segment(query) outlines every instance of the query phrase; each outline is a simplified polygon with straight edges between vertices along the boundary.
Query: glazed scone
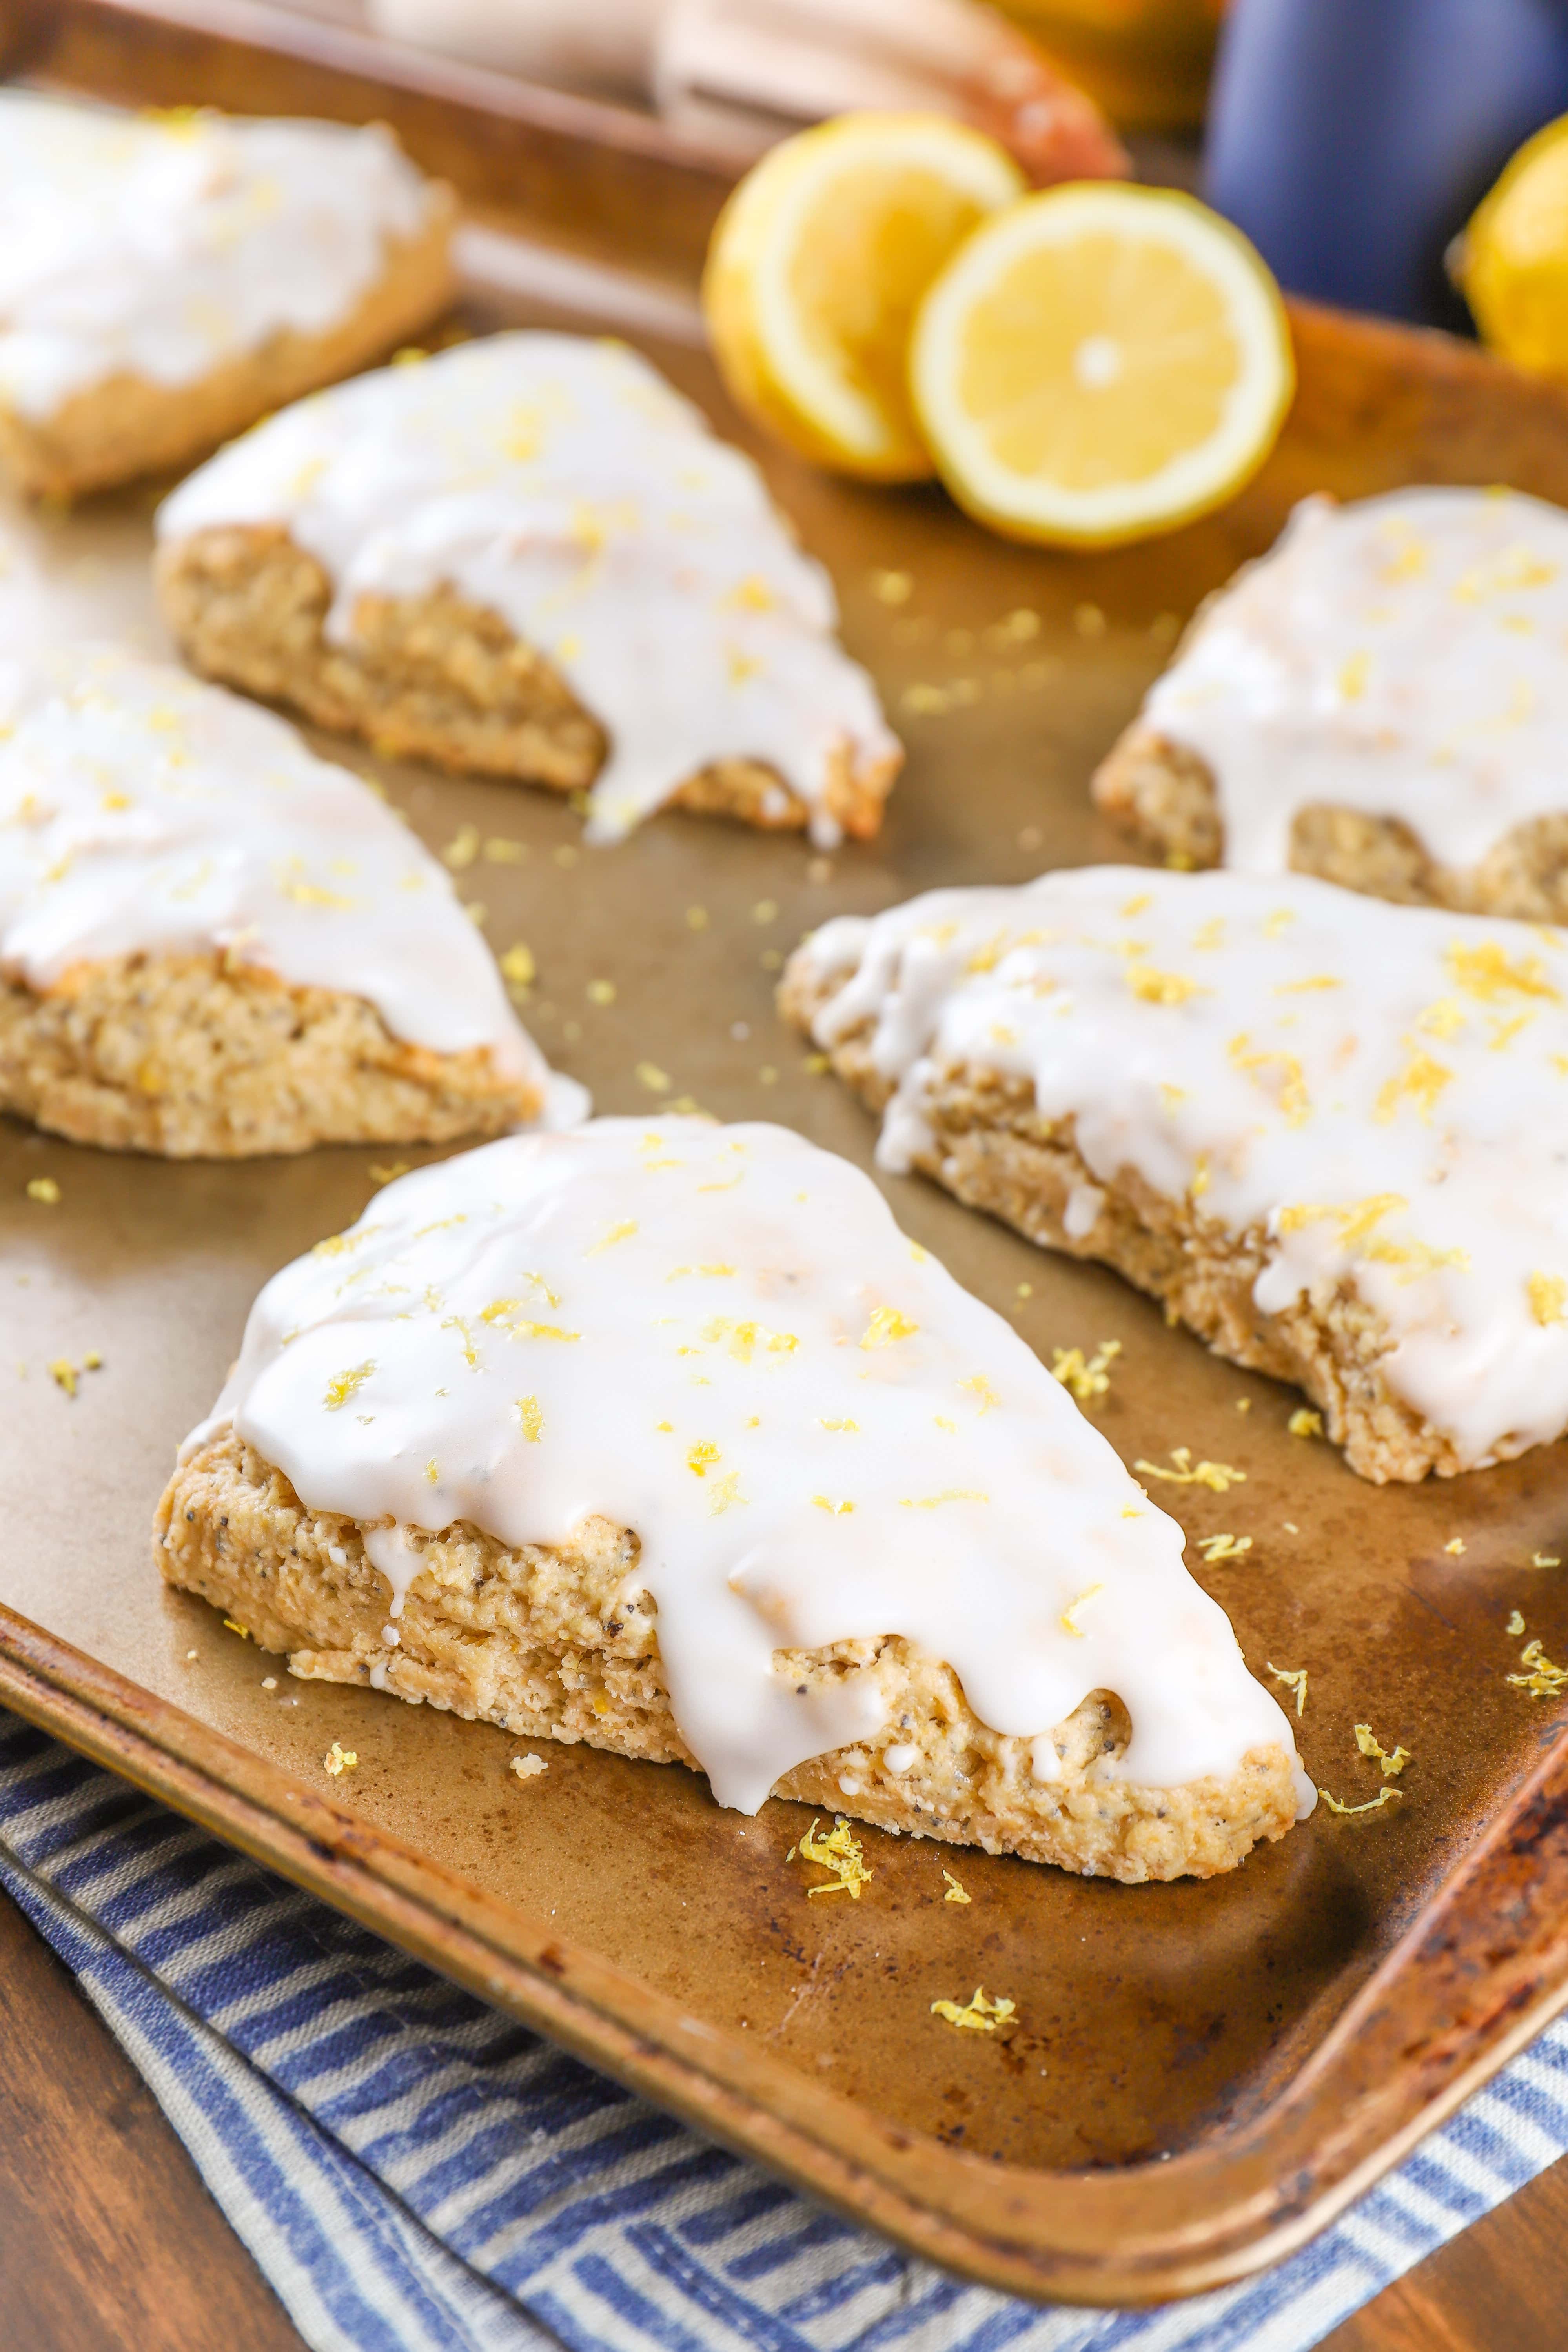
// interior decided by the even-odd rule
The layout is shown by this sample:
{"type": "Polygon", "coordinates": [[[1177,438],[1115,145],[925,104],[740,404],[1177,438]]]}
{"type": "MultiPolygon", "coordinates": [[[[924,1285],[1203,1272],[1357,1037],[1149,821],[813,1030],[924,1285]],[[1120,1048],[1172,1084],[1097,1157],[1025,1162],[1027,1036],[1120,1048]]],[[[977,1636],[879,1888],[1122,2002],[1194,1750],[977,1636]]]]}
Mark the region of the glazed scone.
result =
{"type": "Polygon", "coordinates": [[[513,332],[367,376],[273,417],[184,482],[160,510],[158,575],[164,614],[193,667],[392,751],[589,795],[589,837],[613,841],[664,804],[734,815],[763,827],[807,827],[819,846],[875,832],[901,756],[867,676],[837,645],[835,593],[823,568],[799,550],[751,459],[716,439],[700,413],[624,345],[558,334],[513,332]]]}
{"type": "Polygon", "coordinates": [[[366,1218],[273,1277],[252,1308],[239,1360],[211,1415],[188,1439],[157,1515],[156,1554],[164,1577],[215,1604],[305,1677],[364,1684],[505,1727],[702,1769],[719,1802],[753,1812],[773,1791],[894,1828],[1131,1880],[1224,1871],[1311,1807],[1286,1717],[1248,1673],[1224,1613],[1185,1571],[1181,1528],[1154,1507],[1021,1339],[901,1234],[865,1175],[779,1127],[602,1119],[567,1133],[509,1139],[388,1185],[366,1218]]]}
{"type": "Polygon", "coordinates": [[[79,1142],[190,1158],[294,1152],[325,1142],[432,1142],[499,1132],[547,1108],[568,1116],[572,1107],[512,1013],[498,970],[441,866],[357,776],[313,757],[284,720],[175,670],[109,647],[80,647],[0,662],[0,1107],[79,1142]]]}
{"type": "Polygon", "coordinates": [[[327,121],[243,120],[192,110],[134,116],[0,89],[0,461],[26,492],[67,497],[195,459],[279,405],[379,358],[441,313],[455,290],[448,249],[455,208],[449,189],[424,179],[381,126],[356,129],[327,121]]]}
{"type": "Polygon", "coordinates": [[[1532,927],[1372,903],[1315,880],[1100,868],[1047,875],[1023,887],[931,892],[875,919],[830,921],[795,953],[781,986],[784,1006],[883,1119],[879,1158],[889,1170],[916,1166],[1045,1245],[1110,1263],[1232,1360],[1300,1384],[1360,1475],[1378,1482],[1479,1468],[1560,1437],[1568,1419],[1568,938],[1532,927]]]}
{"type": "Polygon", "coordinates": [[[1095,800],[1179,869],[1218,865],[1259,876],[1299,870],[1376,897],[1534,920],[1568,919],[1568,513],[1517,492],[1436,488],[1405,490],[1342,507],[1318,496],[1299,506],[1276,548],[1209,601],[1093,782],[1095,800]]]}

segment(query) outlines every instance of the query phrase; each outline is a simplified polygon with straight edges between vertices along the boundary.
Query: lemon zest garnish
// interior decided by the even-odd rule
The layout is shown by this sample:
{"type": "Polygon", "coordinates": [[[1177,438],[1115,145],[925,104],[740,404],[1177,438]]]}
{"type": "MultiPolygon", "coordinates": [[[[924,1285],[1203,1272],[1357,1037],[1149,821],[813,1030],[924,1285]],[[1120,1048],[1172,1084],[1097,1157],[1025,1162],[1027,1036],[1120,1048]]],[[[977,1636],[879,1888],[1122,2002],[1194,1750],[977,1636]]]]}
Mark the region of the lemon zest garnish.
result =
{"type": "Polygon", "coordinates": [[[1160,971],[1143,963],[1135,963],[1129,966],[1125,975],[1128,987],[1142,1001],[1170,1006],[1179,1005],[1197,994],[1211,995],[1212,991],[1177,973],[1160,971]]]}
{"type": "Polygon", "coordinates": [[[721,1459],[720,1448],[710,1441],[698,1441],[689,1450],[686,1458],[687,1465],[698,1478],[706,1477],[708,1469],[721,1459]]]}
{"type": "Polygon", "coordinates": [[[226,1615],[222,1621],[225,1629],[233,1632],[243,1640],[248,1641],[253,1638],[250,1630],[226,1615]]]}
{"type": "Polygon", "coordinates": [[[1265,1092],[1268,1091],[1258,1073],[1277,1066],[1282,1073],[1277,1094],[1278,1108],[1288,1125],[1294,1127],[1304,1124],[1310,1115],[1310,1099],[1300,1059],[1288,1053],[1259,1048],[1250,1050],[1248,1033],[1242,1032],[1231,1040],[1226,1051],[1233,1066],[1241,1074],[1252,1077],[1265,1092]]]}
{"type": "Polygon", "coordinates": [[[808,1888],[808,1896],[830,1895],[843,1891],[858,1902],[861,1888],[875,1874],[864,1864],[863,1847],[843,1817],[837,1817],[833,1830],[819,1840],[816,1836],[817,1821],[815,1817],[810,1829],[799,1842],[799,1857],[826,1868],[833,1874],[829,1880],[808,1888]]]}
{"type": "Polygon", "coordinates": [[[892,1307],[883,1306],[874,1311],[859,1344],[862,1349],[872,1350],[914,1336],[918,1332],[919,1326],[892,1307]]]}
{"type": "Polygon", "coordinates": [[[811,1496],[812,1504],[831,1515],[850,1515],[855,1507],[853,1502],[846,1500],[836,1503],[824,1494],[811,1496]]]}
{"type": "Polygon", "coordinates": [[[731,1507],[745,1507],[747,1499],[739,1493],[739,1472],[731,1472],[716,1481],[710,1496],[709,1507],[710,1516],[721,1516],[731,1507]]]}
{"type": "Polygon", "coordinates": [[[1568,1667],[1553,1664],[1543,1653],[1541,1642],[1537,1639],[1528,1643],[1521,1654],[1521,1664],[1531,1671],[1521,1675],[1510,1675],[1506,1678],[1510,1685],[1524,1687],[1536,1696],[1559,1696],[1568,1687],[1568,1667]]]}
{"type": "Polygon", "coordinates": [[[1283,1670],[1273,1665],[1272,1662],[1266,1661],[1269,1673],[1294,1693],[1296,1699],[1296,1712],[1299,1718],[1302,1717],[1307,1697],[1309,1675],[1307,1669],[1283,1670]]]}
{"type": "Polygon", "coordinates": [[[1547,980],[1541,958],[1532,955],[1510,961],[1503,946],[1489,940],[1474,947],[1457,941],[1446,951],[1446,961],[1458,988],[1483,1003],[1494,1003],[1510,994],[1554,1002],[1561,1002],[1560,992],[1547,980]]]}
{"type": "Polygon", "coordinates": [[[949,2000],[935,2000],[930,2004],[931,2012],[959,2030],[994,2032],[997,2023],[1012,2019],[1016,2011],[1016,2001],[1005,1997],[988,2000],[982,1988],[977,1987],[969,2002],[962,2006],[949,2000]]]}
{"type": "Polygon", "coordinates": [[[1403,1791],[1385,1786],[1380,1790],[1374,1798],[1363,1804],[1352,1805],[1342,1802],[1324,1788],[1319,1786],[1318,1794],[1332,1813],[1344,1817],[1363,1814],[1381,1809],[1387,1801],[1402,1797],[1403,1791]]]}
{"type": "Polygon", "coordinates": [[[977,1490],[945,1490],[931,1496],[920,1498],[901,1498],[900,1507],[925,1509],[933,1509],[948,1503],[967,1501],[988,1503],[990,1498],[986,1493],[977,1490]]]}
{"type": "Polygon", "coordinates": [[[541,1442],[543,1425],[543,1415],[537,1396],[531,1394],[515,1401],[524,1439],[531,1443],[541,1442]]]}
{"type": "Polygon", "coordinates": [[[955,1876],[944,1867],[942,1874],[946,1883],[946,1889],[942,1898],[945,1903],[969,1906],[973,1899],[955,1876]]]}
{"type": "Polygon", "coordinates": [[[979,1414],[982,1418],[989,1411],[999,1406],[1002,1402],[984,1374],[977,1374],[958,1382],[959,1390],[974,1394],[978,1401],[979,1414]]]}
{"type": "Polygon", "coordinates": [[[1418,1029],[1441,1039],[1447,1039],[1457,1034],[1466,1024],[1469,1017],[1463,1007],[1453,998],[1436,1000],[1418,1016],[1416,1025],[1418,1029]]]}
{"type": "Polygon", "coordinates": [[[375,1370],[375,1360],[366,1360],[360,1364],[339,1373],[329,1381],[323,1398],[324,1408],[331,1411],[338,1410],[349,1401],[375,1370]]]}
{"type": "Polygon", "coordinates": [[[1323,1421],[1321,1412],[1303,1405],[1289,1415],[1287,1424],[1289,1433],[1297,1438],[1321,1437],[1323,1433],[1323,1421]]]}
{"type": "Polygon", "coordinates": [[[1110,1391],[1110,1368],[1122,1349],[1119,1340],[1104,1340],[1092,1357],[1086,1359],[1080,1348],[1053,1349],[1052,1375],[1071,1391],[1077,1401],[1085,1404],[1110,1391]]]}
{"type": "Polygon", "coordinates": [[[1333,975],[1320,974],[1308,977],[1294,982],[1277,984],[1272,992],[1286,995],[1322,992],[1336,989],[1345,984],[1341,979],[1333,975]]]}
{"type": "Polygon", "coordinates": [[[537,968],[533,953],[525,943],[516,942],[500,957],[500,966],[504,978],[514,986],[529,987],[535,979],[537,968]]]}
{"type": "Polygon", "coordinates": [[[1515,1608],[1511,1612],[1504,1630],[1506,1634],[1510,1637],[1521,1636],[1526,1631],[1526,1622],[1519,1610],[1515,1608]]]}
{"type": "Polygon", "coordinates": [[[858,1423],[851,1418],[843,1419],[819,1419],[819,1425],[827,1431],[837,1433],[858,1432],[858,1423]]]}
{"type": "Polygon", "coordinates": [[[60,1187],[56,1180],[47,1175],[29,1179],[26,1186],[26,1194],[29,1199],[46,1205],[58,1205],[61,1198],[60,1187]]]}
{"type": "Polygon", "coordinates": [[[1250,1537],[1237,1537],[1221,1532],[1200,1538],[1200,1547],[1206,1563],[1213,1564],[1242,1558],[1251,1549],[1254,1539],[1250,1537]]]}
{"type": "Polygon", "coordinates": [[[1097,1582],[1078,1595],[1061,1612],[1058,1621],[1064,1631],[1077,1638],[1085,1638],[1081,1628],[1075,1621],[1078,1611],[1104,1589],[1102,1583],[1097,1582]]]}
{"type": "Polygon", "coordinates": [[[1568,1283],[1563,1277],[1535,1272],[1529,1276],[1527,1289],[1532,1317],[1536,1323],[1544,1328],[1568,1321],[1568,1283]]]}
{"type": "Polygon", "coordinates": [[[1232,1484],[1246,1483],[1247,1473],[1232,1465],[1204,1460],[1193,1465],[1190,1447],[1181,1446],[1171,1450],[1171,1459],[1176,1467],[1167,1470],[1140,1458],[1134,1465],[1135,1470],[1169,1483],[1203,1486],[1218,1494],[1225,1494],[1232,1484]]]}
{"type": "Polygon", "coordinates": [[[358,1760],[357,1751],[343,1748],[335,1738],[323,1760],[323,1769],[331,1777],[338,1777],[357,1768],[358,1760]]]}
{"type": "Polygon", "coordinates": [[[1463,1537],[1456,1537],[1448,1541],[1444,1547],[1445,1553],[1454,1556],[1462,1556],[1467,1549],[1463,1537]]]}
{"type": "Polygon", "coordinates": [[[1549,1569],[1562,1566],[1561,1559],[1555,1556],[1550,1556],[1537,1551],[1532,1555],[1531,1567],[1538,1569],[1549,1569]]]}
{"type": "Polygon", "coordinates": [[[639,1230],[636,1219],[626,1219],[611,1225],[595,1244],[592,1245],[584,1255],[591,1257],[634,1235],[639,1230]]]}
{"type": "Polygon", "coordinates": [[[1356,1744],[1362,1755],[1378,1760],[1385,1779],[1397,1777],[1412,1759],[1411,1752],[1400,1746],[1391,1754],[1383,1748],[1367,1724],[1358,1724],[1353,1727],[1356,1744]]]}
{"type": "Polygon", "coordinates": [[[479,1364],[479,1352],[466,1319],[458,1316],[451,1316],[443,1319],[439,1328],[444,1329],[452,1328],[457,1330],[460,1336],[465,1360],[470,1369],[478,1369],[479,1364]]]}
{"type": "Polygon", "coordinates": [[[1410,1057],[1404,1070],[1385,1082],[1378,1093],[1373,1114],[1379,1123],[1389,1124],[1395,1118],[1403,1098],[1407,1097],[1415,1102],[1422,1118],[1429,1121],[1438,1097],[1452,1080],[1455,1073],[1415,1046],[1409,1046],[1410,1057]]]}

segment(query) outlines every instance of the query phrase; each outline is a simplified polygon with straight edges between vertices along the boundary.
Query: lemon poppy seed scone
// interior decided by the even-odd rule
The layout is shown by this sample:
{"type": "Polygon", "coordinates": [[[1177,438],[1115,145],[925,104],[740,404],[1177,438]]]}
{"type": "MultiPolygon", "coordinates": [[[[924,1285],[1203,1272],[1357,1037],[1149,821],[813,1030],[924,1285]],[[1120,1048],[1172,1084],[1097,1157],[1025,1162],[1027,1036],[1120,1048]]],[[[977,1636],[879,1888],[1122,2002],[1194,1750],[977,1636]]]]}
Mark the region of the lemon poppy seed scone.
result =
{"type": "Polygon", "coordinates": [[[209,1419],[189,1437],[157,1515],[157,1558],[167,1580],[213,1602],[304,1677],[361,1683],[505,1727],[702,1769],[720,1802],[752,1812],[773,1791],[877,1823],[1131,1880],[1224,1871],[1311,1806],[1286,1717],[1248,1673],[1225,1615],[1184,1570],[1182,1530],[1152,1504],[1017,1334],[902,1234],[865,1175],[779,1127],[603,1119],[569,1132],[509,1139],[388,1185],[362,1222],[278,1274],[252,1308],[239,1360],[209,1419]]]}
{"type": "Polygon", "coordinates": [[[564,790],[590,787],[589,836],[611,841],[665,803],[809,831],[819,846],[875,832],[901,756],[867,676],[835,642],[836,599],[826,572],[798,549],[751,460],[713,436],[700,415],[626,346],[567,335],[512,332],[367,376],[276,415],[184,482],[159,512],[159,577],[165,615],[195,667],[395,752],[564,790]]]}
{"type": "Polygon", "coordinates": [[[830,921],[796,951],[783,980],[783,1003],[884,1120],[879,1156],[890,1170],[916,1166],[1043,1244],[1110,1263],[1233,1360],[1302,1385],[1355,1470],[1374,1481],[1468,1471],[1558,1439],[1568,1420],[1568,938],[1531,927],[1373,903],[1314,880],[1099,869],[1047,875],[1024,887],[935,891],[875,919],[830,921]]]}
{"type": "Polygon", "coordinates": [[[0,458],[24,490],[65,497],[197,457],[271,409],[384,354],[447,308],[455,287],[447,251],[455,210],[449,190],[424,179],[379,125],[360,130],[327,121],[232,120],[195,109],[134,117],[7,89],[0,92],[0,458]]]}
{"type": "Polygon", "coordinates": [[[0,663],[0,1107],[78,1141],[187,1158],[297,1151],[322,1142],[427,1142],[496,1132],[553,1107],[561,1087],[514,1017],[498,971],[441,866],[355,775],[312,757],[285,721],[177,671],[113,649],[82,647],[0,663]]]}
{"type": "Polygon", "coordinates": [[[1341,507],[1317,497],[1299,507],[1276,548],[1211,600],[1093,782],[1096,800],[1179,866],[1223,866],[1262,876],[1300,870],[1374,896],[1541,921],[1568,918],[1568,514],[1517,492],[1420,488],[1341,507]]]}

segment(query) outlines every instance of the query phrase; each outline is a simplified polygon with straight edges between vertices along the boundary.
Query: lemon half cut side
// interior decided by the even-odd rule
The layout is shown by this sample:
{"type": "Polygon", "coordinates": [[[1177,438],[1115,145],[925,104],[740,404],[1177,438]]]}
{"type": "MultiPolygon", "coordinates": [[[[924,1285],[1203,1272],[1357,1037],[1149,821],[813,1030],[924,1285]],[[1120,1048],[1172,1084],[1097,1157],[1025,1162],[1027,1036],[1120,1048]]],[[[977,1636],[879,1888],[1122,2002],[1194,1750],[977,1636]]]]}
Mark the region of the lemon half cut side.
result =
{"type": "Polygon", "coordinates": [[[714,231],[701,291],[719,367],[738,402],[802,453],[836,469],[882,480],[924,479],[934,470],[910,411],[907,370],[908,341],[918,302],[954,250],[982,220],[1024,194],[1024,175],[998,142],[941,114],[848,114],[795,136],[771,151],[733,192],[714,231]]]}
{"type": "Polygon", "coordinates": [[[918,312],[910,359],[913,408],[943,480],[958,501],[992,526],[1021,539],[1103,547],[1173,529],[1225,501],[1258,470],[1276,440],[1295,389],[1289,324],[1275,280],[1245,236],[1195,199],[1173,192],[1082,182],[1031,196],[976,229],[931,286],[918,312]]]}

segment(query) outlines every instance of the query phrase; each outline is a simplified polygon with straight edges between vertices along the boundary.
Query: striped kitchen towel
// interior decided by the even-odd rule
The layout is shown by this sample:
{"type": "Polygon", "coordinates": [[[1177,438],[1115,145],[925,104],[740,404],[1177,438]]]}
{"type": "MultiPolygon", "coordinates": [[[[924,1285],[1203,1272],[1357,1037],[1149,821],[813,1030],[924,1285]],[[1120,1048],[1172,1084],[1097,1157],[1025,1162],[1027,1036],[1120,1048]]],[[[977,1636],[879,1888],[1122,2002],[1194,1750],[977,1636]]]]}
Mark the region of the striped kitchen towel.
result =
{"type": "Polygon", "coordinates": [[[1568,2149],[1568,2021],[1553,2028],[1337,2225],[1268,2276],[1184,2304],[1135,2313],[1043,2308],[963,2284],[848,2224],[640,2101],[32,1728],[0,1714],[0,1880],[61,1956],[153,2089],[209,2187],[314,2352],[516,2352],[557,2342],[577,2352],[1305,2352],[1374,2293],[1568,2149]]]}

